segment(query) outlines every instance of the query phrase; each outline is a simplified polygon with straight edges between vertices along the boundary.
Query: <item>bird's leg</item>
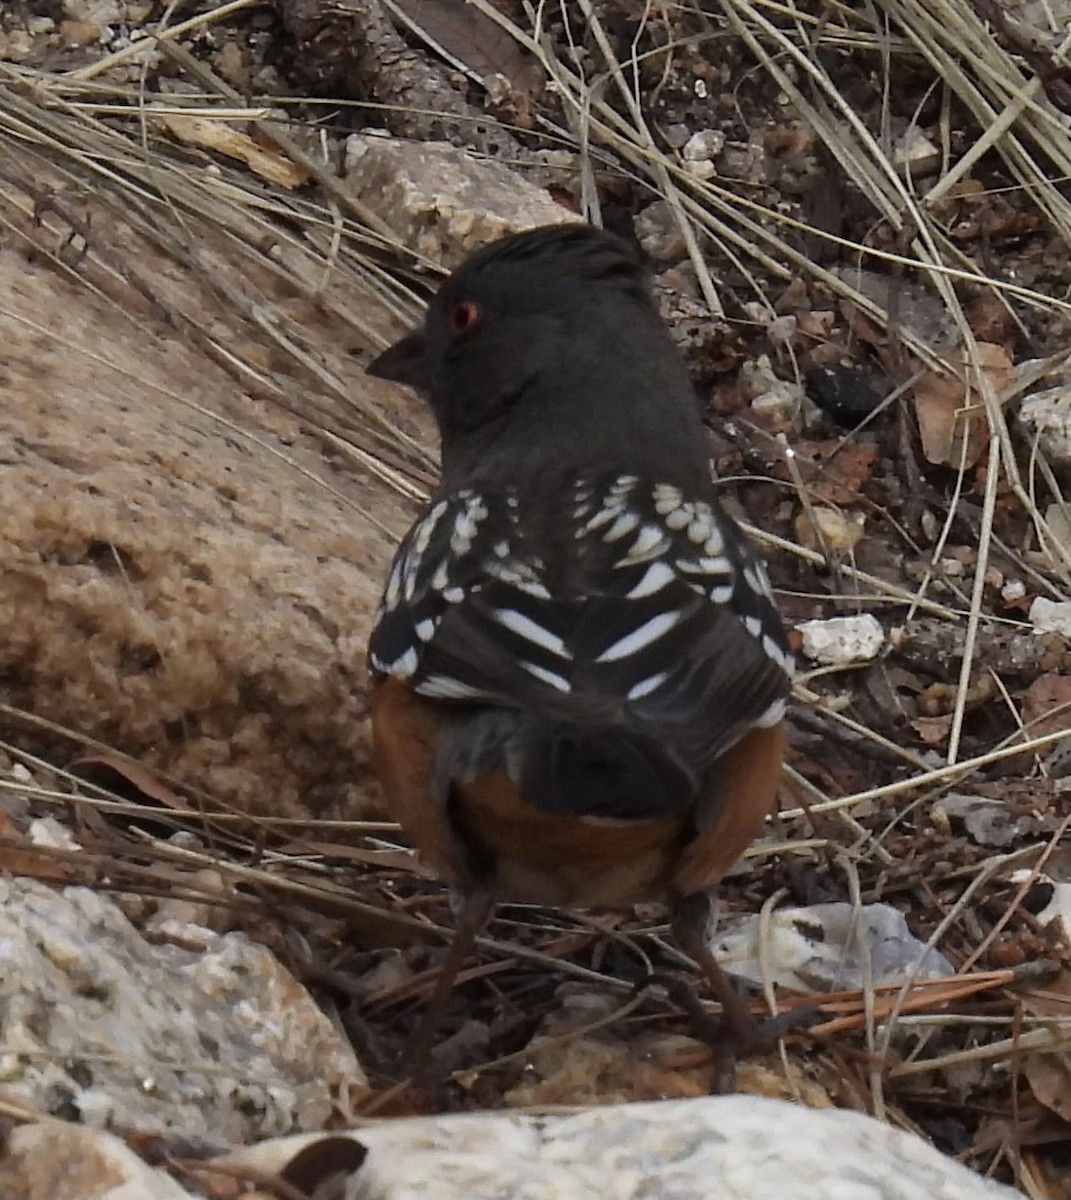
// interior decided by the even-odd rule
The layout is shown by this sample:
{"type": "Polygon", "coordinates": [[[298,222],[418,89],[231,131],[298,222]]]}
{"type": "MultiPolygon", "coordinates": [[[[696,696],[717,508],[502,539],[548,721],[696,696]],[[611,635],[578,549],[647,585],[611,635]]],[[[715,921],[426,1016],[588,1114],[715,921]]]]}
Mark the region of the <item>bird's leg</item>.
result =
{"type": "Polygon", "coordinates": [[[783,1035],[813,1023],[820,1011],[813,1005],[801,1004],[775,1017],[759,1019],[752,1014],[748,1002],[717,963],[710,945],[716,904],[710,893],[700,892],[676,899],[673,908],[672,922],[675,938],[686,953],[695,960],[721,1007],[720,1019],[715,1019],[703,1008],[694,992],[685,985],[672,989],[674,1000],[684,1008],[696,1035],[710,1046],[715,1056],[715,1088],[719,1091],[733,1090],[737,1059],[772,1048],[783,1035]]]}
{"type": "Polygon", "coordinates": [[[434,989],[415,1031],[411,1036],[403,1058],[403,1070],[405,1075],[417,1081],[427,1077],[432,1048],[438,1024],[459,972],[475,941],[488,922],[495,904],[494,894],[489,887],[477,887],[464,892],[452,891],[451,898],[455,921],[455,935],[439,967],[434,989]]]}

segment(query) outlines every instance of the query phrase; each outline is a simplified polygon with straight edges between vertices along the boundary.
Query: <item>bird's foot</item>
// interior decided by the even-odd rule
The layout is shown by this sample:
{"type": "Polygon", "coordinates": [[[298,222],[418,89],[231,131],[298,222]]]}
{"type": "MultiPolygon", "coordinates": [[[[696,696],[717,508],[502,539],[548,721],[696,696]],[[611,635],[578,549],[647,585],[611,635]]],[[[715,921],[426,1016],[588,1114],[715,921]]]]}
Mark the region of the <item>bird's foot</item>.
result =
{"type": "Polygon", "coordinates": [[[782,1037],[807,1028],[822,1018],[821,1010],[816,1005],[803,1003],[773,1017],[759,1018],[751,1012],[746,1000],[724,976],[725,988],[720,989],[721,1013],[716,1017],[702,1004],[693,988],[685,980],[675,980],[669,987],[670,999],[685,1012],[694,1036],[708,1046],[713,1053],[714,1071],[711,1090],[718,1094],[734,1091],[737,1063],[742,1059],[767,1052],[774,1048],[782,1037]]]}

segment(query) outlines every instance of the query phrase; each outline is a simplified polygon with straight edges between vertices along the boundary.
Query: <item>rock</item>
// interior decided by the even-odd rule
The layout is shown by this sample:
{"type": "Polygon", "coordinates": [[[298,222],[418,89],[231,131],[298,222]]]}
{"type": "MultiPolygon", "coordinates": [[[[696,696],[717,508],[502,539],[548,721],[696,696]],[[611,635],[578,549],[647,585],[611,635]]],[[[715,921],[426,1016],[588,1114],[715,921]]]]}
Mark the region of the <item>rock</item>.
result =
{"type": "Polygon", "coordinates": [[[656,200],[644,208],[637,216],[634,223],[635,232],[641,248],[651,259],[669,262],[678,262],[688,253],[679,222],[671,205],[661,200],[656,200]]]}
{"type": "Polygon", "coordinates": [[[805,379],[809,394],[812,400],[835,421],[842,426],[853,427],[868,417],[882,401],[871,385],[864,373],[855,368],[839,364],[828,364],[812,368],[806,372],[805,379]]]}
{"type": "MultiPolygon", "coordinates": [[[[569,1115],[478,1114],[382,1121],[350,1135],[370,1151],[364,1163],[350,1174],[345,1194],[365,1200],[485,1200],[506,1195],[512,1200],[641,1200],[712,1200],[765,1200],[782,1196],[795,1200],[1022,1200],[1020,1193],[980,1177],[937,1151],[920,1138],[856,1112],[826,1108],[815,1110],[784,1101],[739,1095],[607,1106],[569,1115]]],[[[314,1154],[315,1137],[285,1139],[238,1152],[222,1160],[279,1175],[299,1153],[314,1154]]]]}
{"type": "Polygon", "coordinates": [[[692,134],[682,148],[682,157],[687,161],[694,161],[712,160],[725,148],[726,136],[722,130],[704,130],[692,134]]]}
{"type": "Polygon", "coordinates": [[[1026,436],[1031,443],[1035,442],[1054,465],[1066,466],[1071,464],[1071,385],[1065,384],[1034,393],[1024,399],[1019,410],[1019,422],[1026,436]]]}
{"type": "Polygon", "coordinates": [[[120,24],[125,20],[124,6],[117,0],[62,0],[63,15],[67,20],[94,25],[98,27],[120,24]]]}
{"type": "Polygon", "coordinates": [[[190,1194],[162,1170],[152,1169],[115,1135],[58,1120],[15,1127],[7,1137],[3,1156],[0,1160],[0,1195],[25,1200],[194,1200],[190,1194]]]}
{"type": "Polygon", "coordinates": [[[999,848],[1010,847],[1025,835],[1038,835],[1039,823],[1032,814],[1023,813],[1013,816],[1005,802],[987,797],[955,793],[950,793],[937,801],[931,810],[933,818],[947,829],[951,828],[950,819],[961,820],[969,838],[981,845],[999,848]]]}
{"type": "Polygon", "coordinates": [[[1039,596],[1032,603],[1028,614],[1036,634],[1057,633],[1067,638],[1071,638],[1071,601],[1055,601],[1039,596]]]}
{"type": "Polygon", "coordinates": [[[4,1094],[45,1112],[75,1114],[86,1124],[123,1132],[172,1133],[230,1141],[321,1127],[330,1115],[339,1089],[367,1082],[351,1050],[298,982],[261,946],[239,932],[220,936],[201,929],[203,951],[176,944],[149,945],[111,900],[85,887],[54,890],[33,880],[17,877],[0,880],[0,953],[5,977],[19,983],[0,1009],[0,1074],[4,1094]]]}
{"type": "MultiPolygon", "coordinates": [[[[0,503],[0,701],[108,744],[221,802],[266,815],[354,819],[367,814],[371,791],[363,650],[386,566],[413,510],[351,465],[332,468],[298,421],[251,397],[207,354],[152,317],[141,294],[112,297],[85,285],[13,250],[14,236],[0,245],[2,377],[0,503]]],[[[221,354],[260,365],[266,387],[293,397],[318,395],[315,384],[300,374],[288,380],[275,350],[257,344],[192,272],[183,273],[87,199],[96,245],[125,257],[165,302],[201,316],[221,354]]],[[[320,309],[306,320],[305,351],[332,372],[346,372],[353,412],[364,407],[415,433],[416,405],[393,389],[363,380],[340,328],[320,309]]],[[[372,330],[384,327],[383,306],[335,295],[332,304],[352,304],[372,330]]],[[[28,205],[25,235],[55,245],[52,220],[36,229],[28,205]]],[[[259,289],[267,305],[275,284],[255,274],[232,285],[259,289]]],[[[301,318],[301,301],[288,281],[280,310],[301,318]]],[[[213,268],[227,278],[235,266],[216,255],[213,268]]]]}
{"type": "Polygon", "coordinates": [[[813,506],[798,515],[794,524],[797,538],[805,546],[811,549],[819,549],[825,546],[832,554],[849,554],[862,538],[865,527],[865,517],[861,512],[846,513],[842,510],[819,506],[813,506]]]}
{"type": "Polygon", "coordinates": [[[581,218],[555,201],[549,193],[500,163],[481,160],[464,150],[445,143],[409,141],[368,134],[354,134],[346,141],[346,183],[366,206],[383,218],[411,250],[445,267],[452,268],[474,249],[501,236],[547,224],[575,222],[581,218]]]}
{"type": "Polygon", "coordinates": [[[916,177],[931,174],[939,168],[941,161],[941,149],[917,126],[912,123],[896,141],[893,148],[893,159],[896,165],[908,174],[916,177]]]}
{"type": "Polygon", "coordinates": [[[802,654],[811,660],[828,665],[842,665],[871,660],[877,656],[885,639],[884,629],[872,614],[855,615],[803,622],[796,627],[802,638],[802,654]]]}
{"type": "Polygon", "coordinates": [[[763,355],[742,365],[739,375],[739,387],[742,394],[751,398],[751,411],[757,421],[770,432],[784,432],[802,427],[803,386],[796,382],[782,379],[776,375],[767,356],[763,355]]]}
{"type": "Polygon", "coordinates": [[[955,974],[952,964],[936,950],[923,951],[923,945],[911,932],[902,913],[890,905],[875,903],[858,908],[844,901],[775,910],[765,922],[755,914],[716,934],[712,947],[724,969],[761,987],[765,980],[801,992],[851,989],[900,982],[918,965],[917,979],[935,978],[955,974]]]}

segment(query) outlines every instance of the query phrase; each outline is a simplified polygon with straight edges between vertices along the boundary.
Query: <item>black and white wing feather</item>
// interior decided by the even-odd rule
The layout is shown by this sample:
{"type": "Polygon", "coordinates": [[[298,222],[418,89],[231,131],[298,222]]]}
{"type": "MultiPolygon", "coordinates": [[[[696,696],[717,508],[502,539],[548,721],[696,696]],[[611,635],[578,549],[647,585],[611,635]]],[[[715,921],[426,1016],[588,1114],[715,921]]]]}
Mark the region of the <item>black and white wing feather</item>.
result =
{"type": "MultiPolygon", "coordinates": [[[[747,730],[782,720],[793,667],[763,569],[734,524],[710,501],[687,498],[678,487],[629,475],[578,481],[537,513],[523,508],[510,489],[486,496],[470,488],[436,500],[409,533],[394,559],[370,644],[372,671],[404,679],[418,695],[519,714],[509,728],[557,727],[626,745],[662,747],[679,767],[682,794],[747,730]]],[[[491,723],[488,739],[495,743],[502,725],[491,723]]]]}

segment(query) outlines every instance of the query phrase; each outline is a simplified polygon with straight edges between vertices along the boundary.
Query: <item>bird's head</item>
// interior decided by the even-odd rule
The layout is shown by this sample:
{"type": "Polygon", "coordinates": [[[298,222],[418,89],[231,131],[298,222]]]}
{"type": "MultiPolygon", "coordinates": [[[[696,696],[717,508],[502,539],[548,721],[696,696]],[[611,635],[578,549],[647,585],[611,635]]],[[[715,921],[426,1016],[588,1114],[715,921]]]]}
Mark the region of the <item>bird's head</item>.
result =
{"type": "Polygon", "coordinates": [[[693,436],[697,419],[694,398],[685,370],[651,301],[647,275],[640,252],[619,236],[578,223],[544,227],[501,239],[476,252],[447,279],[431,301],[423,325],[382,353],[367,368],[371,375],[411,386],[429,401],[442,434],[444,473],[460,457],[471,470],[472,455],[493,452],[504,435],[513,446],[560,443],[560,453],[573,458],[569,448],[592,438],[600,426],[610,426],[609,436],[632,440],[663,428],[667,412],[644,415],[646,408],[673,411],[682,395],[693,436]]]}

